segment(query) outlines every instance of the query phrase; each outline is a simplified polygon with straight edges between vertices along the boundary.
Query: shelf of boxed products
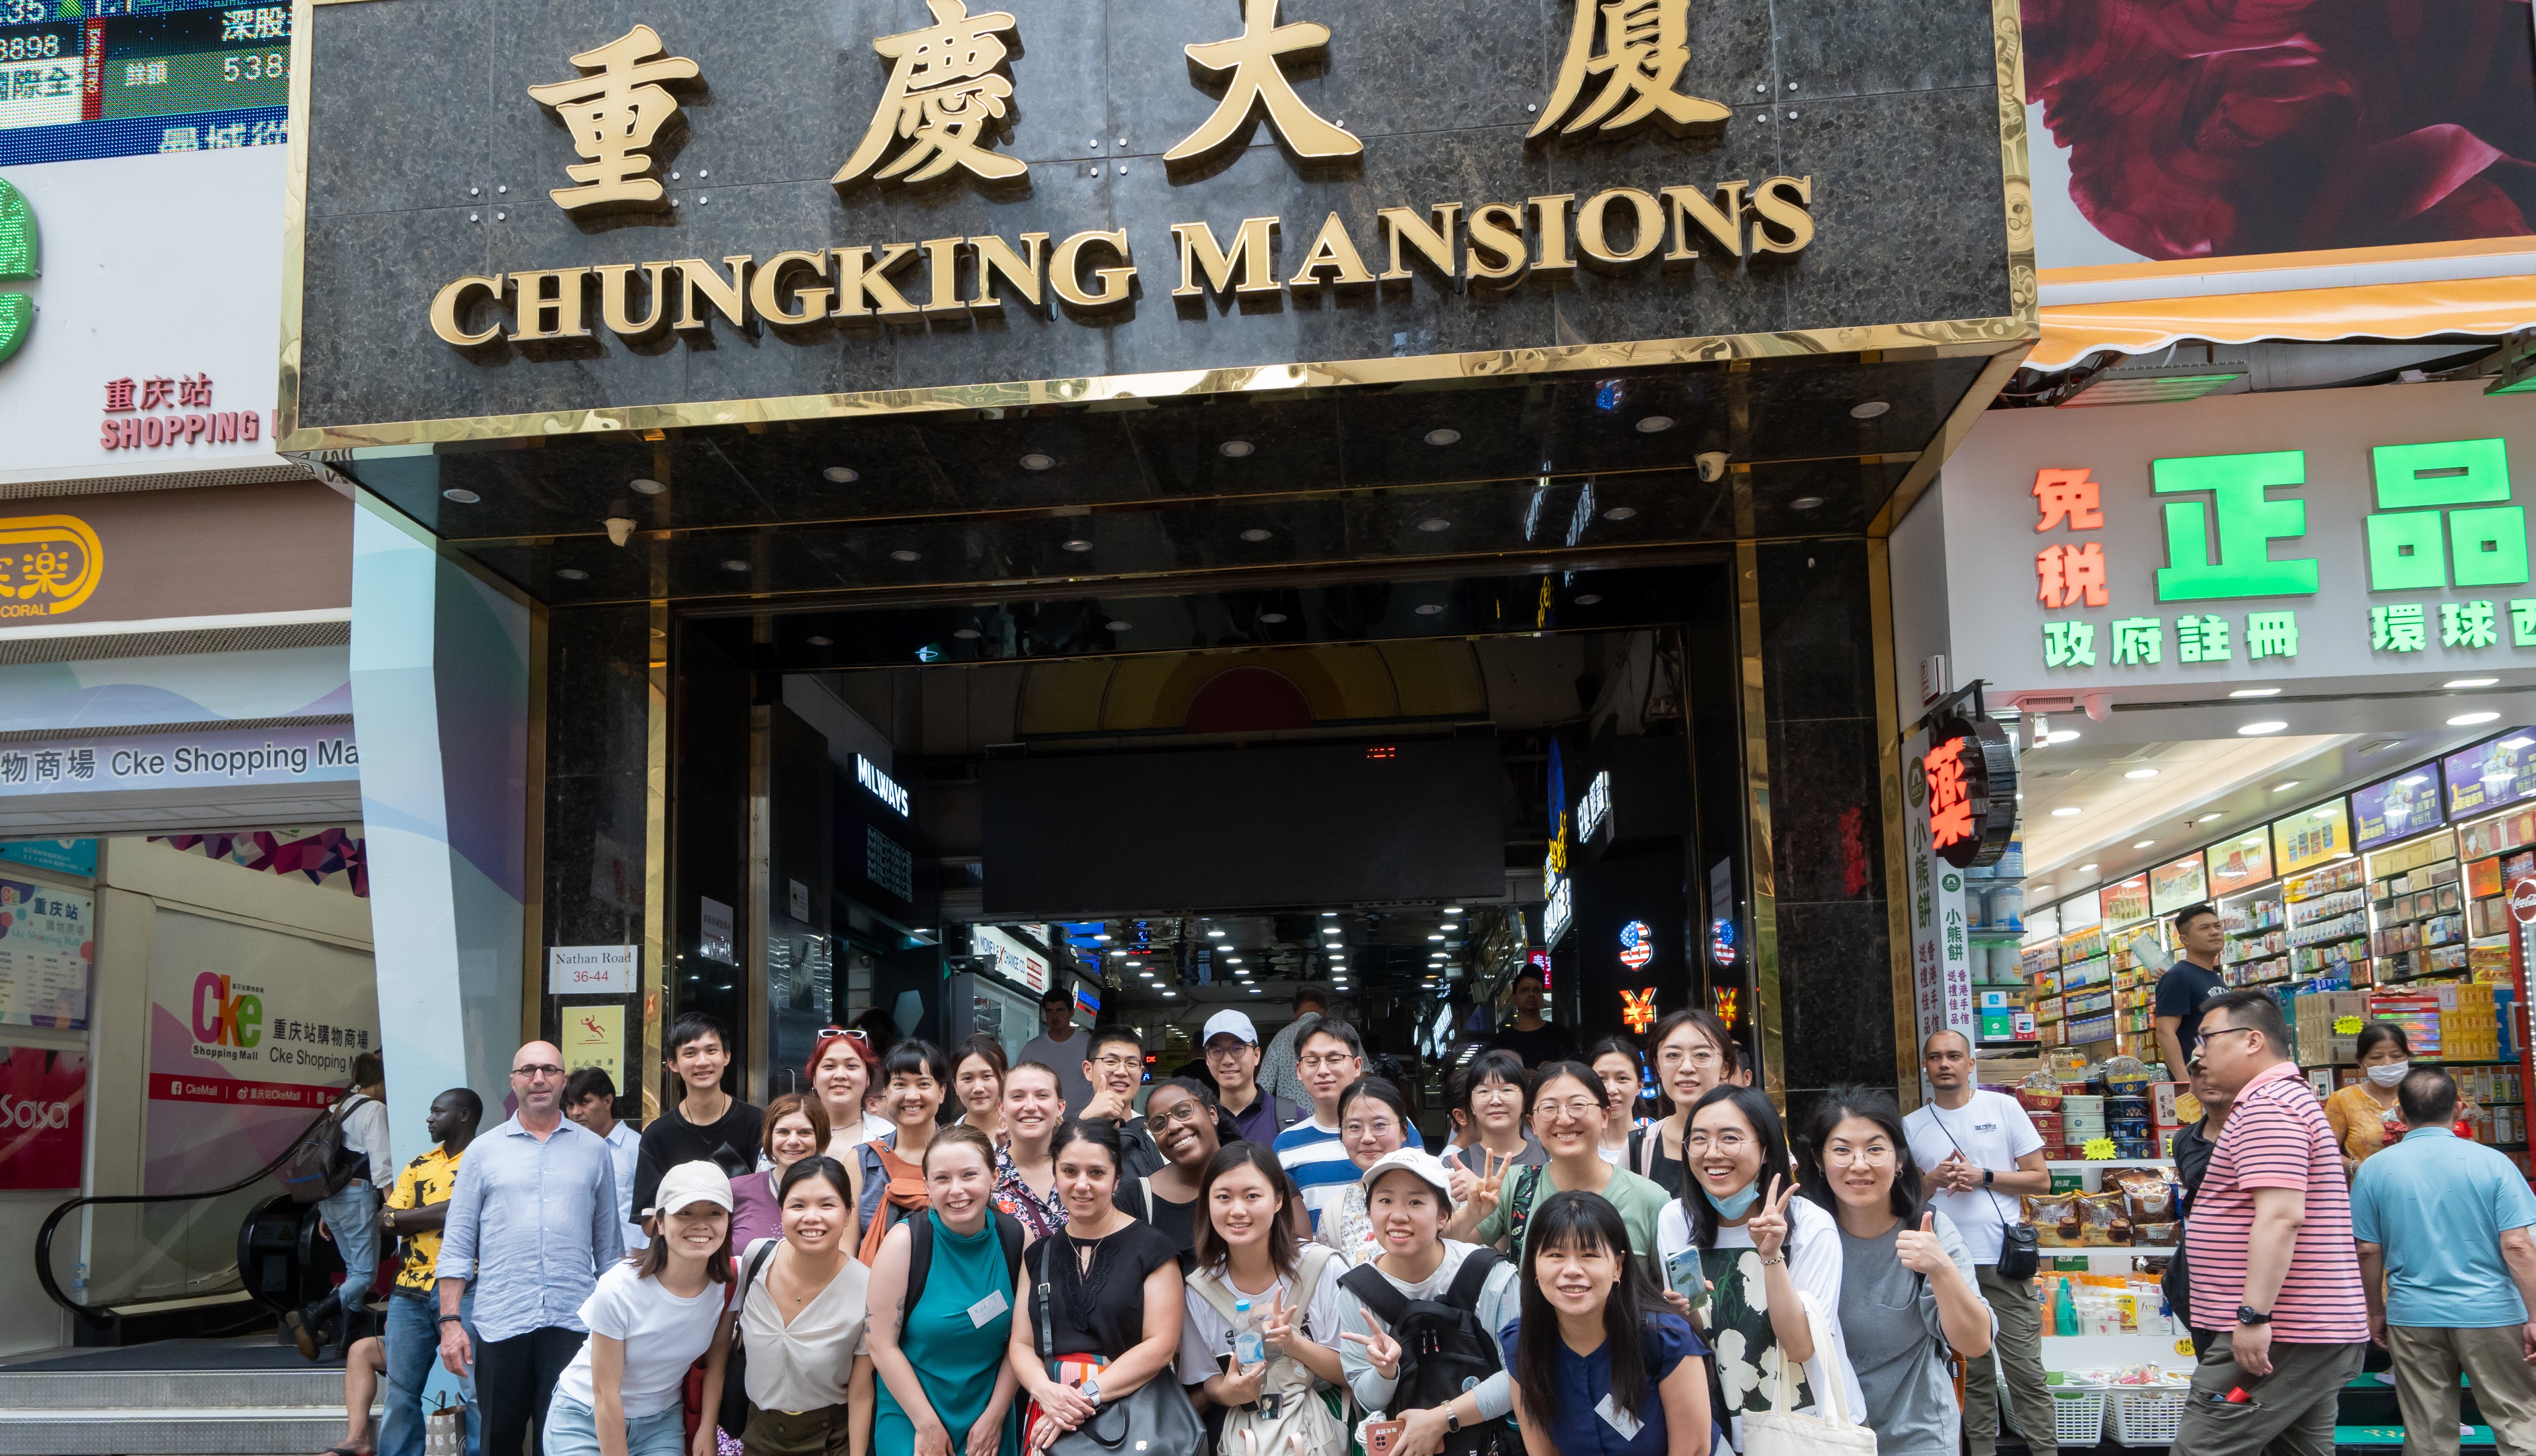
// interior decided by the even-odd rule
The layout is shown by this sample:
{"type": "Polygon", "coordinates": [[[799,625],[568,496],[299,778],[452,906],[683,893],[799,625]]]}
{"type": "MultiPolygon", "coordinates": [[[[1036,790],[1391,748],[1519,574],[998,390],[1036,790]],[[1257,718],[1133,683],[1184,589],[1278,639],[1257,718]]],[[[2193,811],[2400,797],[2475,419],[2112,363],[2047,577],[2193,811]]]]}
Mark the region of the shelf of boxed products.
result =
{"type": "Polygon", "coordinates": [[[2281,885],[2273,884],[2220,898],[2217,902],[2227,938],[2221,956],[2221,978],[2233,988],[2287,981],[2291,974],[2288,955],[2287,920],[2281,885]]]}
{"type": "Polygon", "coordinates": [[[2363,861],[2350,857],[2281,883],[2285,915],[2283,943],[2288,964],[2287,980],[2306,980],[2321,976],[2346,975],[2357,984],[2368,983],[2370,913],[2363,861]]]}
{"type": "Polygon", "coordinates": [[[2380,984],[2432,976],[2463,974],[2468,970],[2466,898],[2453,831],[2442,831],[2367,855],[2368,897],[2375,924],[2371,933],[2372,981],[2380,984]]]}

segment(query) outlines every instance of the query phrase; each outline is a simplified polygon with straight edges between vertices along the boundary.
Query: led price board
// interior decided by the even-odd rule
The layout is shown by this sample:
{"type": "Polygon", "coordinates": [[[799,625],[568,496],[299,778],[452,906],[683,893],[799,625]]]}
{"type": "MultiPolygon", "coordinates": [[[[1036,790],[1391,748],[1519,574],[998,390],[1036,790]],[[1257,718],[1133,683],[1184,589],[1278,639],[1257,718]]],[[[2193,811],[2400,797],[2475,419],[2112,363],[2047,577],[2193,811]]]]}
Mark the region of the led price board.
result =
{"type": "Polygon", "coordinates": [[[277,145],[285,142],[291,13],[289,5],[200,4],[182,0],[0,0],[0,165],[277,145]]]}

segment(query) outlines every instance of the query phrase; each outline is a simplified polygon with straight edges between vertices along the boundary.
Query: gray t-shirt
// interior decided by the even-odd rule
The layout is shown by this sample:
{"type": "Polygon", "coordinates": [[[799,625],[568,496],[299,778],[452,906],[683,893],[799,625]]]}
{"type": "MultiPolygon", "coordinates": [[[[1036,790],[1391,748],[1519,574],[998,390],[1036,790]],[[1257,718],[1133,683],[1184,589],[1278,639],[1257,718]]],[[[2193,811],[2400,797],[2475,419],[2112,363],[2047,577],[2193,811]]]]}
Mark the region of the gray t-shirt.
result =
{"type": "MultiPolygon", "coordinates": [[[[1945,1339],[1934,1291],[1899,1260],[1895,1249],[1899,1225],[1878,1237],[1862,1239],[1841,1232],[1843,1262],[1839,1311],[1845,1346],[1868,1407],[1862,1419],[1876,1431],[1879,1456],[1952,1456],[1957,1451],[1960,1418],[1947,1369],[1945,1339]]],[[[1969,1252],[1945,1214],[1935,1215],[1935,1231],[1967,1285],[1979,1289],[1969,1252]]]]}

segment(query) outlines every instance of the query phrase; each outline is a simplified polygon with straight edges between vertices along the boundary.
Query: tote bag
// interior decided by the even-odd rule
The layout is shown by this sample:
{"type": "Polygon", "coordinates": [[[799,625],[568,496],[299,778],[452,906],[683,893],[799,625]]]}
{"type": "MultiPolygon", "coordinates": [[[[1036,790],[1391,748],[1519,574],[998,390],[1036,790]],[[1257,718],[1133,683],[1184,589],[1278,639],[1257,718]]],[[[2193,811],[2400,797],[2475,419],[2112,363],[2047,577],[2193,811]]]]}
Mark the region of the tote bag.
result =
{"type": "MultiPolygon", "coordinates": [[[[1349,1428],[1327,1402],[1318,1398],[1313,1373],[1280,1350],[1270,1346],[1262,1402],[1227,1411],[1219,1449],[1222,1456],[1348,1456],[1349,1428]]],[[[1298,1311],[1308,1306],[1331,1263],[1342,1262],[1334,1249],[1309,1243],[1300,1249],[1299,1266],[1291,1282],[1290,1302],[1298,1311]]],[[[1239,1319],[1231,1286],[1215,1270],[1194,1273],[1188,1282],[1230,1325],[1239,1319]]]]}
{"type": "Polygon", "coordinates": [[[1846,1409],[1845,1384],[1834,1362],[1825,1358],[1832,1348],[1824,1320],[1810,1296],[1799,1295],[1824,1377],[1815,1383],[1828,1391],[1831,1418],[1791,1412],[1788,1400],[1797,1380],[1792,1378],[1784,1346],[1772,1353],[1780,1362],[1780,1376],[1776,1383],[1771,1411],[1744,1419],[1744,1456],[1875,1456],[1878,1442],[1872,1429],[1852,1420],[1846,1409]]]}

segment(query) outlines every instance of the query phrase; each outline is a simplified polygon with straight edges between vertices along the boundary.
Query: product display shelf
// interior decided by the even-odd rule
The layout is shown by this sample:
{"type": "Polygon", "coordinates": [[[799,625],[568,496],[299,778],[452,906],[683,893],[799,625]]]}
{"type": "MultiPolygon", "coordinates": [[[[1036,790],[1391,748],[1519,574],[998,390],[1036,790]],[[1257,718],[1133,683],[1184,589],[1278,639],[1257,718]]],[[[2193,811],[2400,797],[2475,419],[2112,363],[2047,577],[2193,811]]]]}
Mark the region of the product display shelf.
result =
{"type": "Polygon", "coordinates": [[[2371,917],[2371,976],[2377,984],[2465,974],[2468,969],[2466,892],[2453,830],[2442,829],[2408,842],[2373,852],[2366,856],[2371,917]]]}
{"type": "Polygon", "coordinates": [[[2280,884],[2272,883],[2221,896],[2216,902],[2228,937],[2222,951],[2221,976],[2232,988],[2287,981],[2291,977],[2285,905],[2280,884]]]}

